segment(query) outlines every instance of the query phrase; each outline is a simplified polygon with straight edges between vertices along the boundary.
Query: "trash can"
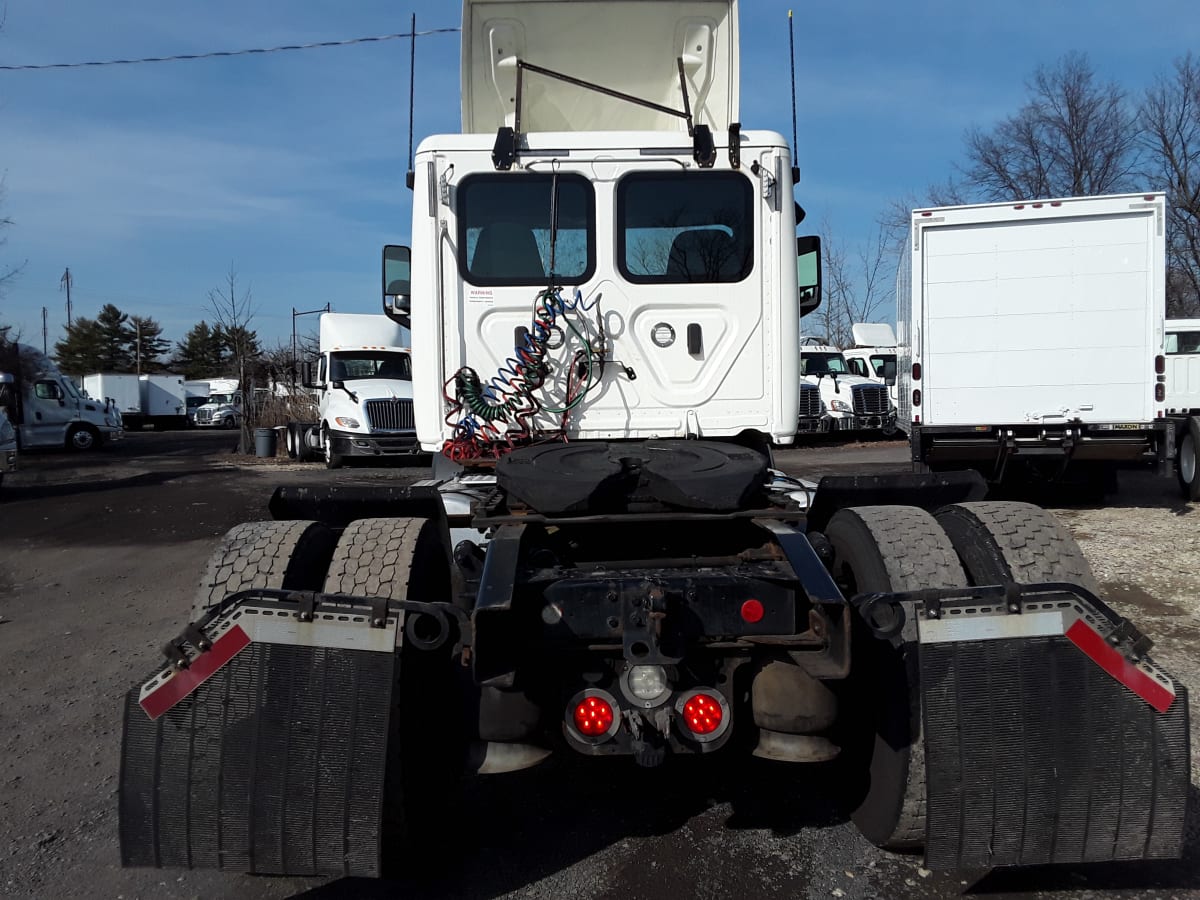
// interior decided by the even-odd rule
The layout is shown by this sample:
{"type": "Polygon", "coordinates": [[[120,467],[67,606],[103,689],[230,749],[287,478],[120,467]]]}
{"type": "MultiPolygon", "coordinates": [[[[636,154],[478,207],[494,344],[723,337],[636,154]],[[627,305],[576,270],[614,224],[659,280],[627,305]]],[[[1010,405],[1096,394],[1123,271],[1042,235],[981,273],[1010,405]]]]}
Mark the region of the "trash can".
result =
{"type": "Polygon", "coordinates": [[[274,428],[257,428],[255,431],[255,442],[256,456],[260,458],[272,458],[276,455],[277,445],[277,438],[274,428]]]}

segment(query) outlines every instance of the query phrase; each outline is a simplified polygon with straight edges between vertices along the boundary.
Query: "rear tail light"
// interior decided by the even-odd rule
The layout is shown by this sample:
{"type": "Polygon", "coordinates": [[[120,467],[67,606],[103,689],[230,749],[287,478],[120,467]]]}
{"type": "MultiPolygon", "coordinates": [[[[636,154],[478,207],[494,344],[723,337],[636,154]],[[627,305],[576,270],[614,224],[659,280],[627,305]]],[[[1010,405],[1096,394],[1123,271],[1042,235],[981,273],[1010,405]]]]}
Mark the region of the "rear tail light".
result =
{"type": "Polygon", "coordinates": [[[912,397],[912,405],[915,407],[920,407],[921,403],[921,393],[920,389],[914,389],[912,397]]]}
{"type": "Polygon", "coordinates": [[[1155,385],[1155,400],[1162,403],[1165,399],[1165,386],[1162,382],[1155,385]]]}
{"type": "Polygon", "coordinates": [[[588,689],[575,697],[567,707],[567,727],[578,737],[588,742],[598,742],[612,737],[621,725],[616,700],[604,690],[588,689]]]}
{"type": "Polygon", "coordinates": [[[748,599],[741,605],[740,612],[741,618],[746,622],[750,624],[755,624],[759,622],[763,619],[766,610],[760,600],[754,599],[748,599]]]}
{"type": "Polygon", "coordinates": [[[1162,354],[1155,357],[1155,374],[1161,375],[1165,373],[1165,358],[1162,354]]]}
{"type": "Polygon", "coordinates": [[[914,362],[911,369],[913,381],[919,381],[921,378],[922,368],[920,362],[914,362]]]}
{"type": "Polygon", "coordinates": [[[680,718],[681,729],[686,736],[701,743],[715,740],[724,734],[729,727],[730,711],[727,702],[719,692],[709,689],[697,689],[681,695],[676,702],[676,709],[680,718]]]}

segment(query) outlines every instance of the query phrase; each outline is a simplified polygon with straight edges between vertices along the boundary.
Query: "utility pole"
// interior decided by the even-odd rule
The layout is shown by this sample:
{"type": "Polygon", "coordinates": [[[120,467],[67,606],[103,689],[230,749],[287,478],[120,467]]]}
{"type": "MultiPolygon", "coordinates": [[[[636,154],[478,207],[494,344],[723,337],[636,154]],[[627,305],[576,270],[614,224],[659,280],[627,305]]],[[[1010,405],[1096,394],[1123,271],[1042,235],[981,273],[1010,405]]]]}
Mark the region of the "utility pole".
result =
{"type": "Polygon", "coordinates": [[[43,343],[43,354],[48,356],[48,340],[47,317],[47,309],[44,305],[42,308],[42,321],[43,343]]]}
{"type": "Polygon", "coordinates": [[[60,280],[60,291],[65,290],[66,294],[67,326],[69,330],[72,326],[73,318],[72,312],[71,291],[73,284],[73,279],[68,266],[60,280]]]}
{"type": "Polygon", "coordinates": [[[141,374],[142,349],[141,340],[141,319],[135,317],[136,343],[136,372],[139,377],[141,374]]]}

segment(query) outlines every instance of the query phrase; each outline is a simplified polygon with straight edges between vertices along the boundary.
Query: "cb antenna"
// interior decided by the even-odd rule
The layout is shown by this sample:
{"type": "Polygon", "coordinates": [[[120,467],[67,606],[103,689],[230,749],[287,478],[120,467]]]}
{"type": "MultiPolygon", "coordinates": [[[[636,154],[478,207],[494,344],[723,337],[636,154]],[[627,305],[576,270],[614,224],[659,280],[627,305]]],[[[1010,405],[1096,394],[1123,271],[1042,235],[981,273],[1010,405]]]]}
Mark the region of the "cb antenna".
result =
{"type": "Polygon", "coordinates": [[[415,178],[415,174],[413,166],[413,128],[415,97],[415,62],[416,36],[416,17],[414,12],[411,17],[410,74],[409,120],[408,145],[408,161],[406,175],[406,184],[409,189],[413,189],[415,178]]]}
{"type": "Polygon", "coordinates": [[[791,87],[792,135],[792,172],[793,186],[799,181],[799,169],[797,159],[798,150],[797,127],[796,89],[795,76],[795,60],[793,22],[793,12],[790,8],[788,12],[789,34],[789,52],[791,87]]]}

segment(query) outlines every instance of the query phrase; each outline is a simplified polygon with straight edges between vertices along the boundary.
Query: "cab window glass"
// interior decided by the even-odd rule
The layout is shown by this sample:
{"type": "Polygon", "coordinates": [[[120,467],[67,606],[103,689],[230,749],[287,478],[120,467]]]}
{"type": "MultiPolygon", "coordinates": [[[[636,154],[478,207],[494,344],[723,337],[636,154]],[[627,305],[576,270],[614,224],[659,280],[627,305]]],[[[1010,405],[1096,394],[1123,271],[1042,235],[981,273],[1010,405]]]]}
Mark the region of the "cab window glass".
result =
{"type": "Polygon", "coordinates": [[[552,276],[561,283],[576,284],[588,280],[595,268],[595,231],[594,194],[592,186],[583,176],[540,174],[480,175],[465,178],[457,188],[459,264],[461,274],[469,283],[481,286],[527,285],[544,287],[552,276]]]}
{"type": "Polygon", "coordinates": [[[617,239],[618,265],[623,277],[634,283],[726,283],[743,281],[752,272],[754,259],[753,190],[749,179],[735,172],[701,173],[635,173],[624,177],[617,189],[618,234],[617,239]]]}
{"type": "Polygon", "coordinates": [[[1166,355],[1189,354],[1195,354],[1200,353],[1200,331],[1169,332],[1166,337],[1166,355]]]}
{"type": "Polygon", "coordinates": [[[48,381],[39,381],[35,383],[35,396],[40,399],[52,400],[57,399],[61,399],[63,395],[60,387],[56,382],[48,381]]]}

